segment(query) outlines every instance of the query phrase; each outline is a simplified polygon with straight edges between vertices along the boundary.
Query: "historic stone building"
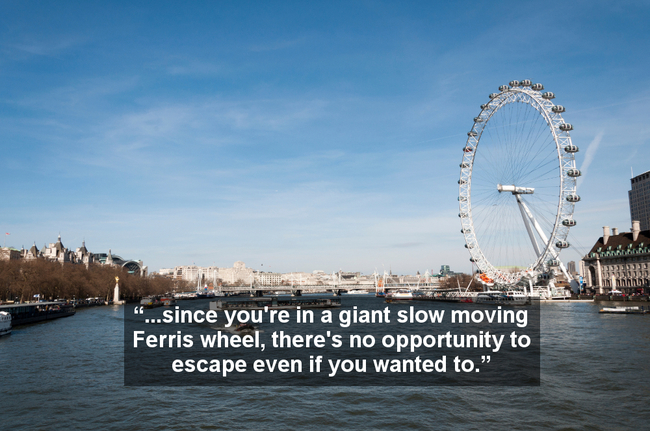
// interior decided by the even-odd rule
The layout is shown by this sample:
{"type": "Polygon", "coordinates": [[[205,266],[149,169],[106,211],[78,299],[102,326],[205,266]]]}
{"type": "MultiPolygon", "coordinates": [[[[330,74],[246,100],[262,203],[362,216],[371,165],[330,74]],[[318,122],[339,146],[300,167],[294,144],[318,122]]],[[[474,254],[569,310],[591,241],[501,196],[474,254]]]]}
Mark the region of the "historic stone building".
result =
{"type": "Polygon", "coordinates": [[[88,251],[85,245],[85,240],[84,240],[81,247],[77,248],[74,254],[75,256],[75,262],[84,264],[88,268],[90,264],[94,262],[94,255],[88,251]]]}
{"type": "Polygon", "coordinates": [[[42,257],[48,260],[59,262],[59,263],[72,262],[74,261],[74,252],[64,247],[61,240],[61,236],[59,235],[56,243],[50,243],[49,246],[45,245],[41,251],[42,257]]]}
{"type": "Polygon", "coordinates": [[[33,245],[28,251],[23,249],[21,257],[26,260],[32,260],[43,257],[42,253],[40,252],[36,246],[36,245],[35,241],[33,245]]]}
{"type": "Polygon", "coordinates": [[[123,267],[129,272],[137,275],[146,276],[148,269],[141,260],[130,260],[124,259],[117,255],[113,255],[109,249],[109,254],[103,253],[95,254],[90,252],[85,245],[85,241],[82,242],[82,246],[73,251],[63,246],[60,234],[56,242],[45,245],[40,251],[35,244],[28,250],[23,248],[19,251],[11,248],[3,248],[0,254],[0,259],[4,259],[6,254],[6,259],[22,259],[27,261],[41,258],[60,263],[67,263],[84,264],[87,268],[93,263],[123,267]]]}
{"type": "Polygon", "coordinates": [[[17,260],[21,258],[21,253],[20,251],[10,247],[2,247],[4,248],[0,248],[0,260],[17,260]]]}
{"type": "Polygon", "coordinates": [[[641,230],[639,221],[633,221],[631,232],[619,233],[615,227],[611,233],[608,226],[603,227],[603,235],[594,245],[588,255],[583,258],[585,273],[585,281],[588,288],[594,289],[599,293],[605,294],[614,290],[619,290],[625,293],[650,293],[650,278],[649,274],[650,256],[650,230],[641,230]]]}

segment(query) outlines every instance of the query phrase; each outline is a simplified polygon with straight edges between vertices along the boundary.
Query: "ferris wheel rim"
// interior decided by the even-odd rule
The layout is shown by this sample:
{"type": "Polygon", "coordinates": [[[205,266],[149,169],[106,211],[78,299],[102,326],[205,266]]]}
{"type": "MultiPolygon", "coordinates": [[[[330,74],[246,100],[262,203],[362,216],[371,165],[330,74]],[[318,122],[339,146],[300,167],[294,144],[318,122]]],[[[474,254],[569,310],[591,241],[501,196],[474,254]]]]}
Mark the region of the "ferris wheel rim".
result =
{"type": "Polygon", "coordinates": [[[459,202],[462,231],[471,256],[470,260],[475,263],[481,272],[498,282],[514,284],[526,276],[532,277],[541,270],[545,271],[549,256],[556,258],[564,247],[570,226],[575,225],[573,215],[575,203],[579,198],[576,194],[576,178],[568,173],[580,173],[575,167],[575,160],[573,152],[569,152],[566,148],[574,148],[569,132],[573,128],[565,122],[562,116],[564,108],[551,102],[554,93],[542,93],[543,86],[539,84],[521,86],[514,80],[510,86],[501,86],[498,93],[490,93],[490,101],[481,107],[481,112],[475,119],[465,145],[459,183],[459,202]],[[516,101],[526,103],[536,110],[542,117],[550,129],[555,147],[559,169],[559,192],[555,217],[548,241],[536,260],[522,270],[514,272],[506,272],[494,266],[482,251],[474,229],[474,216],[472,210],[472,199],[471,186],[475,159],[483,132],[491,119],[499,110],[516,101]]]}

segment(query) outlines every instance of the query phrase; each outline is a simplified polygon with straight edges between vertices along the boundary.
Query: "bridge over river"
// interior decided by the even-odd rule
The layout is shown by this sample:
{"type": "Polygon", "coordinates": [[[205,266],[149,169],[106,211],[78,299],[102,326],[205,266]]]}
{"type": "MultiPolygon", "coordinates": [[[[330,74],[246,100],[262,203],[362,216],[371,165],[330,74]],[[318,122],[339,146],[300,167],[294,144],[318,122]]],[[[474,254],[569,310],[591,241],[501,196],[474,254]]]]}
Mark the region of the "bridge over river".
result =
{"type": "Polygon", "coordinates": [[[265,285],[233,286],[221,287],[218,291],[226,293],[249,293],[255,296],[263,296],[264,293],[271,292],[279,294],[291,294],[298,297],[304,293],[331,293],[338,296],[351,291],[362,291],[373,292],[393,290],[412,290],[429,291],[434,289],[438,285],[422,284],[417,285],[407,284],[390,284],[380,287],[373,283],[369,283],[361,284],[314,285],[265,285]]]}

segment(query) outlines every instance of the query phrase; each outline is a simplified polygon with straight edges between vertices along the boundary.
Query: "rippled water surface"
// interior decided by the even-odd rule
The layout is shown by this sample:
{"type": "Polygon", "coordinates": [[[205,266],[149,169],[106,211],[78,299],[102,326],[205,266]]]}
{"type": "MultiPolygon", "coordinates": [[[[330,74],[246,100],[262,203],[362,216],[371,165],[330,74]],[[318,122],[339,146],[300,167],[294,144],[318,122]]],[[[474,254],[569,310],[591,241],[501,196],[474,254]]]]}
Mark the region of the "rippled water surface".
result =
{"type": "Polygon", "coordinates": [[[439,387],[419,388],[385,387],[260,388],[246,387],[123,387],[123,320],[121,307],[102,307],[79,310],[75,316],[54,321],[15,328],[11,336],[0,338],[0,367],[2,371],[2,429],[315,429],[319,428],[390,429],[650,429],[650,316],[628,315],[598,315],[598,305],[578,303],[542,304],[542,385],[532,388],[490,387],[439,387]]]}

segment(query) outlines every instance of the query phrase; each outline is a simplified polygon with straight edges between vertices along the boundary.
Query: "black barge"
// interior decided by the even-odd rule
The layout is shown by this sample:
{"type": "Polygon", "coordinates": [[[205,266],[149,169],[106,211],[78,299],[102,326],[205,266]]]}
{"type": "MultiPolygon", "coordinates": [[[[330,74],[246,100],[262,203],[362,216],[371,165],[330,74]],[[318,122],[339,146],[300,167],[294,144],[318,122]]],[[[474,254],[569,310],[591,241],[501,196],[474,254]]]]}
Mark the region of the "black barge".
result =
{"type": "Polygon", "coordinates": [[[73,305],[62,302],[55,301],[53,302],[42,302],[34,303],[14,304],[0,305],[0,311],[9,312],[12,316],[12,327],[54,319],[58,318],[71,316],[75,314],[75,309],[73,305]]]}

